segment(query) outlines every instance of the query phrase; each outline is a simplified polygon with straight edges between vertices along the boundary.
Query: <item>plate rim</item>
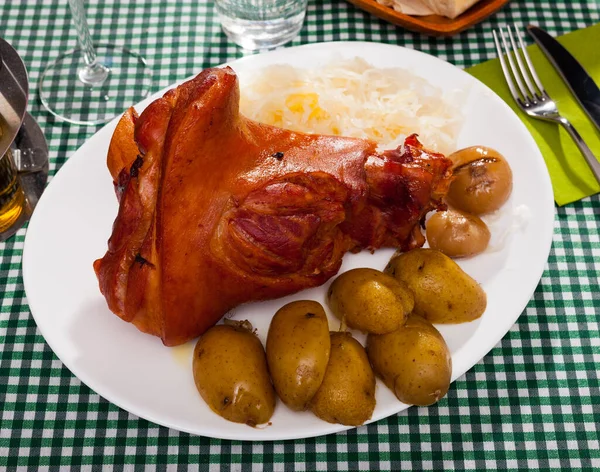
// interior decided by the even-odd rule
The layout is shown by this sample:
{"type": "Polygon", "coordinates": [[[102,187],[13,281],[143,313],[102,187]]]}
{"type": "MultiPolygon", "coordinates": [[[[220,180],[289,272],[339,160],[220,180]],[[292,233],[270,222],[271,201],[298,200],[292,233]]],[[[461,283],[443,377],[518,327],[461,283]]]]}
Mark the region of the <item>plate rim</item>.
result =
{"type": "MultiPolygon", "coordinates": [[[[92,385],[96,384],[86,373],[59,357],[53,343],[49,342],[39,325],[28,297],[28,303],[32,316],[46,343],[70,372],[95,393],[129,413],[162,426],[191,434],[220,439],[244,441],[274,441],[302,439],[321,436],[349,430],[355,427],[323,422],[323,426],[315,434],[289,434],[276,437],[260,437],[256,438],[242,437],[236,434],[202,433],[184,427],[165,424],[164,421],[145,411],[140,412],[135,405],[133,407],[111,395],[100,394],[92,385]]],[[[486,85],[460,68],[444,60],[421,51],[397,45],[364,41],[334,41],[308,44],[266,52],[259,56],[268,55],[288,54],[290,50],[320,48],[329,49],[332,53],[336,48],[357,47],[357,46],[395,49],[399,48],[405,53],[421,55],[434,60],[440,65],[453,68],[485,88],[500,105],[505,107],[514,118],[514,122],[523,130],[534,145],[538,152],[536,157],[544,164],[543,158],[535,141],[525,126],[518,117],[502,99],[486,85]]],[[[460,375],[461,376],[479,362],[501,341],[523,313],[543,274],[551,248],[555,215],[554,201],[551,197],[547,203],[551,208],[552,222],[544,240],[540,241],[540,245],[546,257],[537,272],[537,282],[524,302],[523,307],[514,320],[503,324],[507,326],[500,339],[479,346],[475,355],[477,360],[460,375]]],[[[22,263],[24,290],[27,295],[30,277],[29,247],[30,235],[29,228],[36,227],[40,212],[34,212],[24,240],[22,263]]],[[[157,96],[161,96],[168,90],[189,79],[187,78],[176,82],[154,93],[140,103],[132,105],[138,107],[153,100],[157,96]]],[[[118,116],[100,129],[83,143],[70,157],[78,153],[80,148],[91,140],[103,130],[116,124],[121,117],[118,116]]],[[[552,189],[548,172],[544,163],[545,175],[535,177],[542,181],[548,195],[552,196],[552,189]]],[[[61,171],[73,161],[69,158],[51,180],[47,188],[56,186],[54,182],[62,182],[61,171]]],[[[221,64],[217,67],[249,62],[260,55],[250,55],[221,64]]],[[[398,402],[399,409],[393,413],[371,419],[362,426],[382,420],[392,415],[397,414],[409,407],[398,402]]],[[[46,206],[43,194],[37,207],[42,209],[46,206]]],[[[452,382],[459,377],[453,368],[452,382]]]]}

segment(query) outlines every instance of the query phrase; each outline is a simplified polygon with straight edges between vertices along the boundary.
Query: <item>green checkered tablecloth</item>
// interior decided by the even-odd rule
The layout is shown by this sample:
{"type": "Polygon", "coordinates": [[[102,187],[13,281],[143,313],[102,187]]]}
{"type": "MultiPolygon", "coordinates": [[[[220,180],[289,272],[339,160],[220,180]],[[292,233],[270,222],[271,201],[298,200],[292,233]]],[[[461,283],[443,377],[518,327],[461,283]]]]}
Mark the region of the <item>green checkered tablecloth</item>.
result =
{"type": "MultiPolygon", "coordinates": [[[[116,470],[141,468],[223,470],[462,470],[600,470],[600,334],[599,329],[600,293],[600,198],[596,196],[557,210],[553,247],[542,280],[524,313],[503,340],[480,362],[452,385],[447,397],[430,408],[414,408],[370,425],[333,435],[306,440],[265,443],[247,443],[192,436],[144,421],[105,401],[71,374],[43,341],[29,310],[23,286],[21,263],[25,229],[0,247],[0,470],[91,469],[112,465],[116,470]]],[[[243,55],[221,32],[212,4],[196,0],[172,1],[86,1],[93,40],[125,45],[145,56],[154,68],[154,91],[209,67],[243,55]]],[[[494,57],[491,29],[507,22],[539,24],[556,35],[600,22],[598,0],[513,0],[492,18],[455,38],[437,39],[414,34],[378,19],[341,0],[309,0],[307,19],[299,37],[291,45],[334,40],[362,40],[398,44],[424,51],[463,67],[494,57]]],[[[50,146],[52,175],[96,129],[56,122],[41,108],[36,91],[40,71],[61,52],[77,45],[65,1],[5,1],[0,3],[0,34],[18,50],[29,70],[32,84],[29,109],[44,130],[50,146]]]]}

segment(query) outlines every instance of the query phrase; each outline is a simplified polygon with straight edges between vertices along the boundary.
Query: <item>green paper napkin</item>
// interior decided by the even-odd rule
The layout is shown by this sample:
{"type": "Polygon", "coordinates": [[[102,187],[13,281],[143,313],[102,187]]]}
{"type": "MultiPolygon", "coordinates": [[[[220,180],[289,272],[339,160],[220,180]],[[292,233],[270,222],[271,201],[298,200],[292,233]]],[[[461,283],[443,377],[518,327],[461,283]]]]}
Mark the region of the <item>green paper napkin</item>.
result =
{"type": "MultiPolygon", "coordinates": [[[[596,181],[585,160],[571,138],[560,125],[531,118],[520,110],[510,94],[501,70],[499,59],[494,59],[467,69],[469,73],[490,87],[514,110],[528,128],[539,147],[548,167],[554,191],[555,201],[560,205],[565,205],[600,191],[600,184],[596,181]]],[[[533,45],[527,48],[529,54],[540,78],[549,95],[557,104],[560,113],[569,120],[581,135],[596,157],[600,158],[600,133],[582,109],[551,64],[537,46],[533,45]]],[[[557,39],[580,62],[596,83],[600,85],[600,23],[562,36],[557,39]]]]}

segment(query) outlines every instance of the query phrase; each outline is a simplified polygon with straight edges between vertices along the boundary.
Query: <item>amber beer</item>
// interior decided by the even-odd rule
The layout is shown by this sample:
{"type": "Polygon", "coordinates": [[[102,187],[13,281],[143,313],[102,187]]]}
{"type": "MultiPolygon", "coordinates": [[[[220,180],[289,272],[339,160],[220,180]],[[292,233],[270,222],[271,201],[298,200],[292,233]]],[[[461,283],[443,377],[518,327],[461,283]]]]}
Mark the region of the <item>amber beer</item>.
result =
{"type": "Polygon", "coordinates": [[[25,197],[13,159],[10,149],[0,159],[0,232],[7,230],[19,217],[24,210],[25,202],[25,197]]]}

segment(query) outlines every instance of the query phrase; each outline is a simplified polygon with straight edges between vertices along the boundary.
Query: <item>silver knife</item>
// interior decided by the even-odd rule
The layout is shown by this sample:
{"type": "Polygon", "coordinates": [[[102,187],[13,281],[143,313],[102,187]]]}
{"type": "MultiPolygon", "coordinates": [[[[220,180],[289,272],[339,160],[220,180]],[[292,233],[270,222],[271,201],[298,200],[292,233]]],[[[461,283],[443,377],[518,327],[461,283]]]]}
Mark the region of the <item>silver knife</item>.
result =
{"type": "Polygon", "coordinates": [[[560,75],[591,120],[600,131],[600,90],[591,77],[576,59],[558,41],[543,30],[535,26],[529,25],[527,29],[529,33],[560,75]]]}

